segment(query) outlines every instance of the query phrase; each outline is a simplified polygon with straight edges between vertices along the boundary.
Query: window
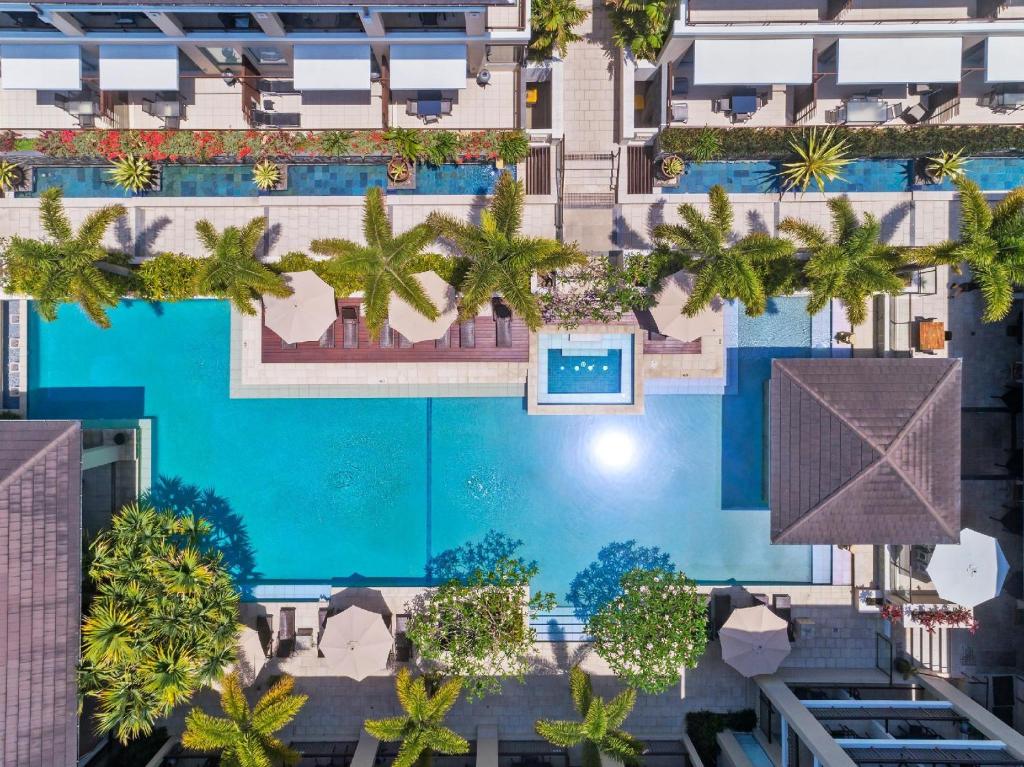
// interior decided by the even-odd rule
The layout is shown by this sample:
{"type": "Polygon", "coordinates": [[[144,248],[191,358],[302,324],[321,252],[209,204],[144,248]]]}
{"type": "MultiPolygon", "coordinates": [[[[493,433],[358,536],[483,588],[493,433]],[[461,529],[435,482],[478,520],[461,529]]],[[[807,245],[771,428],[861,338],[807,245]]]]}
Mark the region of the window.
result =
{"type": "Polygon", "coordinates": [[[184,13],[173,13],[174,17],[187,32],[207,32],[211,31],[226,32],[259,32],[260,29],[250,14],[246,13],[213,13],[188,12],[184,13]]]}
{"type": "Polygon", "coordinates": [[[158,31],[158,27],[143,13],[135,12],[76,12],[71,14],[72,18],[76,21],[87,31],[123,31],[127,32],[140,31],[158,31]]]}
{"type": "Polygon", "coordinates": [[[43,21],[34,12],[22,11],[8,11],[6,12],[0,12],[0,29],[7,30],[24,30],[41,29],[54,31],[54,27],[43,21]]]}
{"type": "Polygon", "coordinates": [[[440,31],[449,32],[454,30],[465,31],[465,13],[439,12],[429,12],[381,12],[381,17],[386,32],[407,30],[426,31],[440,31]]]}
{"type": "Polygon", "coordinates": [[[306,13],[282,12],[278,14],[287,32],[320,31],[363,31],[363,26],[358,14],[354,12],[330,13],[306,13]]]}

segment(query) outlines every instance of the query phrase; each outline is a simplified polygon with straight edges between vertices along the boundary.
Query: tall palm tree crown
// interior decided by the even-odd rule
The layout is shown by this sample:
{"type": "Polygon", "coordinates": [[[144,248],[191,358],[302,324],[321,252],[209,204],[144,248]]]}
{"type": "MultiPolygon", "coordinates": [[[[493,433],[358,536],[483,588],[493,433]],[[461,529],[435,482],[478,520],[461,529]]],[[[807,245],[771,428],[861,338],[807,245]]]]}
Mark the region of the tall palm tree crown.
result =
{"type": "Polygon", "coordinates": [[[922,262],[933,264],[947,264],[958,270],[964,262],[970,267],[973,279],[978,284],[985,303],[983,321],[992,322],[1005,318],[1012,308],[1014,287],[1024,284],[1024,186],[1014,189],[992,208],[976,183],[963,177],[954,181],[960,194],[960,235],[958,241],[948,241],[922,250],[922,262]]]}
{"type": "Polygon", "coordinates": [[[257,314],[252,302],[264,293],[279,296],[287,296],[291,292],[284,279],[258,260],[256,253],[266,226],[266,219],[258,216],[242,227],[230,226],[220,234],[207,219],[196,223],[197,236],[209,252],[208,257],[203,261],[197,281],[200,291],[228,298],[240,313],[252,315],[257,314]]]}
{"type": "Polygon", "coordinates": [[[420,224],[397,236],[393,232],[385,207],[381,188],[373,187],[366,191],[363,216],[363,232],[367,245],[362,245],[343,239],[314,240],[310,248],[316,253],[332,257],[327,270],[336,274],[339,279],[356,278],[362,285],[363,299],[367,325],[371,332],[379,331],[387,318],[391,293],[400,297],[430,320],[437,319],[438,311],[419,282],[412,275],[420,270],[425,258],[424,249],[435,239],[432,230],[425,224],[420,224]]]}
{"type": "Polygon", "coordinates": [[[577,4],[576,0],[535,0],[531,7],[531,27],[532,35],[529,47],[531,57],[540,60],[556,54],[562,58],[566,57],[569,44],[583,39],[581,35],[574,31],[574,27],[584,22],[590,16],[591,10],[577,4]]]}
{"type": "Polygon", "coordinates": [[[375,720],[367,720],[364,725],[367,732],[382,741],[402,741],[401,747],[391,767],[411,767],[417,763],[422,767],[429,766],[431,752],[451,755],[468,753],[469,745],[467,741],[449,728],[443,725],[444,718],[457,701],[461,690],[461,679],[455,678],[444,681],[431,695],[424,677],[413,678],[408,669],[402,668],[395,679],[396,693],[405,715],[375,720]]]}
{"type": "Polygon", "coordinates": [[[767,304],[766,275],[773,266],[794,256],[795,248],[791,243],[759,232],[749,234],[733,242],[733,209],[724,188],[718,184],[709,189],[710,210],[707,217],[689,203],[680,205],[678,211],[684,222],[676,225],[660,224],[654,227],[653,234],[660,246],[673,246],[682,260],[682,268],[692,269],[696,274],[691,295],[683,309],[685,315],[692,317],[710,305],[716,296],[744,301],[747,315],[755,316],[764,313],[767,304]]]}
{"type": "Polygon", "coordinates": [[[285,674],[251,709],[236,673],[225,676],[221,694],[221,707],[227,717],[214,717],[198,709],[190,711],[186,719],[186,728],[182,736],[182,744],[188,748],[204,751],[220,751],[220,764],[224,767],[270,767],[274,764],[295,765],[302,756],[273,735],[290,722],[304,705],[309,696],[292,693],[294,680],[285,674]]]}
{"type": "Polygon", "coordinates": [[[117,305],[123,287],[121,283],[128,270],[107,263],[111,256],[102,244],[103,237],[112,223],[127,212],[123,205],[106,206],[90,214],[78,229],[74,231],[62,205],[63,190],[55,187],[45,190],[40,197],[40,220],[48,239],[38,240],[15,236],[11,237],[3,259],[10,287],[29,293],[35,300],[36,309],[43,318],[50,321],[55,320],[58,307],[63,303],[76,302],[95,323],[106,329],[110,324],[106,309],[117,305]]]}
{"type": "Polygon", "coordinates": [[[903,249],[880,242],[882,225],[874,215],[867,214],[859,221],[847,197],[830,198],[827,203],[831,214],[831,232],[827,233],[818,226],[793,218],[785,218],[780,225],[780,231],[792,236],[811,253],[803,269],[812,293],[806,310],[813,315],[823,309],[834,298],[843,300],[851,327],[866,321],[868,299],[875,293],[899,294],[905,283],[896,271],[904,262],[903,249]]]}
{"type": "Polygon", "coordinates": [[[585,262],[587,257],[574,245],[565,245],[552,239],[525,236],[520,233],[525,194],[522,184],[506,172],[499,178],[489,208],[481,213],[481,224],[476,226],[435,211],[428,216],[427,223],[437,235],[451,242],[469,263],[462,285],[462,313],[464,317],[474,316],[481,305],[490,300],[494,293],[500,292],[506,302],[534,331],[541,326],[542,320],[539,304],[531,289],[531,277],[534,271],[544,272],[585,262]]]}
{"type": "Polygon", "coordinates": [[[575,707],[583,721],[539,720],[535,726],[537,733],[554,745],[565,748],[583,745],[583,767],[600,767],[602,754],[617,760],[627,767],[639,767],[645,747],[642,742],[619,728],[633,709],[636,699],[636,690],[627,689],[608,702],[594,696],[590,676],[576,666],[570,670],[570,690],[575,707]]]}

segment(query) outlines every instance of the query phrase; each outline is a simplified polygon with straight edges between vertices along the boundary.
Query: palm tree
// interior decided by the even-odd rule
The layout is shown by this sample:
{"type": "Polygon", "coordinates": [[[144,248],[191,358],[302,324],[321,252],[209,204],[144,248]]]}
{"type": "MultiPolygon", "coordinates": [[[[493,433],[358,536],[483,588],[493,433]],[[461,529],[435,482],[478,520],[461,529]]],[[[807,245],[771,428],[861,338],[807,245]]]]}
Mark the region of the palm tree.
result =
{"type": "Polygon", "coordinates": [[[457,701],[461,690],[461,679],[455,678],[445,681],[432,692],[428,691],[425,677],[413,678],[408,669],[402,667],[396,678],[396,695],[406,715],[375,720],[367,720],[364,725],[367,732],[382,741],[401,741],[401,747],[391,767],[410,767],[418,763],[419,767],[428,767],[432,752],[451,755],[464,754],[469,751],[469,744],[465,739],[443,724],[444,717],[457,701]]]}
{"type": "Polygon", "coordinates": [[[827,233],[817,226],[794,218],[785,218],[778,229],[794,237],[811,254],[803,269],[812,293],[806,309],[812,315],[823,309],[834,298],[842,299],[846,308],[846,316],[852,327],[866,321],[868,299],[875,293],[899,294],[905,283],[896,270],[904,264],[903,249],[880,242],[881,224],[875,216],[867,214],[859,221],[847,197],[830,198],[827,203],[831,214],[831,233],[827,233]]]}
{"type": "Polygon", "coordinates": [[[106,309],[117,305],[124,286],[120,284],[130,273],[127,269],[108,263],[111,256],[101,243],[112,222],[127,212],[122,205],[106,206],[90,214],[76,232],[72,228],[62,203],[63,194],[61,188],[49,188],[40,197],[40,213],[41,225],[48,238],[40,240],[11,236],[4,258],[7,277],[12,288],[32,295],[38,312],[47,321],[55,320],[59,305],[68,302],[76,302],[96,324],[106,329],[110,324],[106,309]]]}
{"type": "Polygon", "coordinates": [[[583,721],[540,720],[535,723],[536,733],[557,747],[568,748],[582,744],[583,752],[582,767],[600,767],[602,754],[618,761],[627,767],[639,767],[645,747],[643,743],[619,728],[633,709],[636,699],[636,690],[627,689],[608,702],[593,695],[591,678],[576,665],[570,671],[570,690],[574,705],[583,721]]]}
{"type": "Polygon", "coordinates": [[[990,207],[983,193],[975,182],[962,177],[954,181],[960,194],[960,239],[921,249],[918,260],[926,264],[948,264],[957,271],[964,262],[970,267],[973,281],[977,283],[985,303],[983,321],[992,322],[1006,318],[1012,306],[1014,287],[1024,284],[1024,186],[1010,191],[995,207],[990,207]]]}
{"type": "Polygon", "coordinates": [[[695,270],[696,276],[690,297],[683,309],[684,314],[693,318],[717,297],[743,300],[749,316],[761,315],[765,310],[767,301],[766,279],[781,263],[793,257],[796,249],[787,241],[756,231],[732,243],[733,210],[723,187],[716,184],[709,191],[710,213],[705,217],[693,204],[681,204],[678,209],[684,223],[678,225],[660,224],[653,228],[653,236],[663,246],[674,246],[682,258],[682,267],[695,270]]]}
{"type": "Polygon", "coordinates": [[[196,222],[196,231],[200,240],[209,252],[209,256],[203,261],[197,281],[200,291],[228,298],[241,313],[252,315],[257,314],[252,301],[265,293],[278,296],[287,296],[291,292],[281,275],[277,274],[259,261],[255,253],[267,225],[264,217],[256,217],[243,227],[230,226],[220,234],[207,219],[196,222]]]}
{"type": "Polygon", "coordinates": [[[233,673],[224,678],[220,704],[226,717],[215,717],[195,708],[187,716],[182,742],[185,747],[202,751],[220,751],[220,764],[224,767],[269,767],[273,760],[288,765],[295,765],[302,756],[273,735],[293,719],[306,702],[308,696],[292,694],[294,680],[286,674],[250,709],[237,674],[233,673]]]}
{"type": "Polygon", "coordinates": [[[487,210],[482,212],[480,226],[469,224],[435,211],[427,218],[427,223],[437,235],[452,242],[469,262],[462,285],[462,312],[464,317],[474,316],[481,305],[499,291],[511,308],[524,319],[532,330],[539,328],[542,322],[539,304],[531,289],[531,277],[534,271],[545,271],[585,263],[586,258],[574,244],[566,245],[552,239],[524,236],[520,234],[525,194],[522,184],[507,173],[503,173],[496,185],[493,198],[487,210]]]}
{"type": "Polygon", "coordinates": [[[557,51],[558,57],[565,58],[569,44],[583,39],[581,35],[575,32],[574,28],[585,21],[592,11],[577,4],[576,0],[535,0],[531,7],[531,39],[529,46],[531,57],[540,60],[551,57],[557,51]]]}
{"type": "Polygon", "coordinates": [[[784,164],[779,174],[783,185],[783,192],[798,188],[804,193],[812,182],[824,193],[826,181],[842,180],[841,170],[852,161],[847,157],[849,147],[847,139],[836,139],[836,128],[832,127],[819,132],[816,127],[800,138],[791,138],[790,145],[798,159],[784,164]]]}
{"type": "Polygon", "coordinates": [[[422,223],[396,237],[389,222],[381,189],[373,186],[366,192],[363,216],[363,229],[366,246],[344,239],[313,240],[311,247],[312,252],[332,257],[326,268],[330,282],[355,279],[361,282],[367,325],[371,333],[379,331],[387,318],[390,299],[393,292],[430,320],[437,319],[438,310],[424,291],[422,285],[413,276],[425,262],[424,250],[435,238],[431,228],[422,223]]]}

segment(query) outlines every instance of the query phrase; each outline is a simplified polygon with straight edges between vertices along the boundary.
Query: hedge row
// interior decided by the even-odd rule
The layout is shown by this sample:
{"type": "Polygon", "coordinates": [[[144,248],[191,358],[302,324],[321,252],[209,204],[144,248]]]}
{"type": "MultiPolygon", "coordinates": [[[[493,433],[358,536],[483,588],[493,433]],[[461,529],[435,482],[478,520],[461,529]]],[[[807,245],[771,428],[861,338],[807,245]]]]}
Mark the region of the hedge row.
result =
{"type": "MultiPolygon", "coordinates": [[[[957,126],[937,125],[908,127],[836,128],[836,138],[848,141],[849,155],[857,157],[902,158],[933,156],[944,150],[953,152],[963,148],[966,155],[1024,153],[1024,126],[1006,125],[976,126],[957,126]]],[[[791,140],[806,133],[805,128],[755,128],[737,127],[716,130],[721,148],[719,159],[763,159],[770,160],[790,158],[793,154],[791,140]]],[[[688,157],[690,149],[703,129],[671,127],[661,131],[659,138],[661,150],[688,157]]]]}

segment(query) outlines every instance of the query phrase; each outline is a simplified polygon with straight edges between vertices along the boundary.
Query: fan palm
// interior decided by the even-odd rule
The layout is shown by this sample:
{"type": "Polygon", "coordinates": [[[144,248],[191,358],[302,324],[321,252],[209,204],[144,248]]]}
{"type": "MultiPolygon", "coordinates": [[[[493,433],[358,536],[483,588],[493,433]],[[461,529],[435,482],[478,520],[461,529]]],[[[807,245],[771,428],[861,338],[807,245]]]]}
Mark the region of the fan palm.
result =
{"type": "Polygon", "coordinates": [[[190,711],[186,718],[186,727],[181,740],[185,747],[203,751],[220,751],[220,764],[226,767],[269,767],[275,761],[288,765],[297,763],[301,755],[273,735],[290,722],[304,705],[308,696],[292,694],[294,680],[289,676],[284,676],[250,709],[237,674],[232,673],[224,677],[221,695],[221,707],[227,717],[215,717],[197,709],[190,711]]]}
{"type": "Polygon", "coordinates": [[[32,294],[38,312],[46,320],[54,321],[59,306],[66,302],[77,302],[94,322],[106,329],[110,324],[106,309],[117,305],[121,292],[118,280],[128,274],[126,269],[108,263],[110,255],[101,243],[111,224],[127,212],[122,205],[107,206],[90,214],[77,230],[73,230],[62,203],[63,194],[61,188],[49,188],[40,197],[40,220],[48,239],[36,240],[15,235],[10,238],[4,259],[8,279],[12,288],[32,294]]]}
{"type": "Polygon", "coordinates": [[[432,752],[452,755],[468,753],[469,749],[468,741],[443,724],[444,717],[457,701],[461,690],[461,679],[455,678],[444,682],[431,695],[424,677],[413,678],[408,669],[402,667],[396,678],[396,694],[406,715],[375,720],[367,720],[364,725],[367,732],[382,741],[402,741],[392,767],[411,767],[419,762],[420,767],[428,767],[432,752]]]}
{"type": "Polygon", "coordinates": [[[881,224],[872,214],[866,214],[860,222],[846,196],[828,200],[827,204],[831,213],[831,233],[827,234],[818,226],[789,217],[781,222],[779,230],[792,236],[811,253],[803,269],[812,293],[807,306],[808,313],[814,314],[823,309],[835,297],[845,302],[847,320],[853,326],[863,323],[867,316],[867,301],[875,293],[899,294],[905,283],[896,271],[904,262],[902,249],[881,242],[881,224]]]}
{"type": "Polygon", "coordinates": [[[524,319],[531,329],[536,330],[542,322],[539,304],[531,289],[531,278],[534,271],[543,272],[586,262],[585,255],[574,245],[565,245],[553,239],[524,236],[520,233],[524,203],[525,191],[521,183],[507,173],[503,173],[496,185],[493,198],[487,210],[482,212],[480,226],[472,225],[435,211],[427,218],[427,223],[437,235],[452,242],[469,262],[461,288],[463,292],[462,311],[464,317],[473,316],[481,305],[499,291],[511,308],[524,319]]]}
{"type": "Polygon", "coordinates": [[[692,269],[696,275],[690,297],[683,308],[683,314],[693,317],[710,305],[716,296],[744,301],[747,315],[755,316],[764,313],[767,301],[766,278],[775,267],[794,256],[795,248],[787,241],[756,232],[732,242],[733,213],[731,204],[723,187],[716,185],[709,190],[710,213],[705,217],[695,206],[687,203],[678,207],[683,223],[675,225],[661,224],[654,227],[653,234],[660,246],[673,246],[681,257],[683,268],[692,269]]]}
{"type": "Polygon", "coordinates": [[[954,181],[960,194],[960,236],[958,241],[949,241],[923,249],[919,258],[925,264],[947,264],[958,270],[964,262],[970,267],[973,279],[979,286],[985,305],[983,320],[991,323],[1005,318],[1012,307],[1014,287],[1024,284],[1024,186],[1014,189],[992,208],[976,183],[961,176],[954,181]]]}
{"type": "Polygon", "coordinates": [[[363,300],[367,325],[372,334],[377,332],[387,319],[390,299],[393,292],[430,320],[437,319],[438,311],[419,282],[412,275],[419,271],[425,257],[424,250],[434,239],[433,231],[425,224],[418,225],[395,237],[388,218],[381,189],[373,186],[366,192],[363,216],[363,230],[366,246],[342,239],[313,240],[311,247],[312,252],[331,257],[331,261],[326,268],[330,282],[355,278],[362,284],[363,300]]]}
{"type": "Polygon", "coordinates": [[[541,720],[536,722],[535,729],[540,736],[559,747],[568,748],[583,744],[582,767],[600,767],[602,754],[620,762],[627,767],[639,767],[645,747],[643,743],[619,728],[633,709],[636,699],[636,690],[627,689],[608,702],[593,695],[591,678],[577,666],[570,670],[570,690],[574,705],[583,721],[541,720]]]}
{"type": "Polygon", "coordinates": [[[577,4],[576,0],[536,0],[531,7],[531,39],[529,46],[531,57],[540,60],[551,56],[556,52],[561,59],[566,57],[569,44],[583,39],[581,35],[574,31],[575,27],[584,22],[590,16],[591,10],[577,4]]]}
{"type": "Polygon", "coordinates": [[[197,280],[200,291],[228,298],[240,313],[254,315],[253,300],[265,293],[278,296],[287,296],[291,292],[281,275],[277,274],[259,261],[255,253],[265,230],[266,222],[263,217],[256,217],[243,227],[230,226],[220,234],[207,219],[196,222],[196,232],[201,242],[209,252],[209,257],[203,261],[197,280]]]}

